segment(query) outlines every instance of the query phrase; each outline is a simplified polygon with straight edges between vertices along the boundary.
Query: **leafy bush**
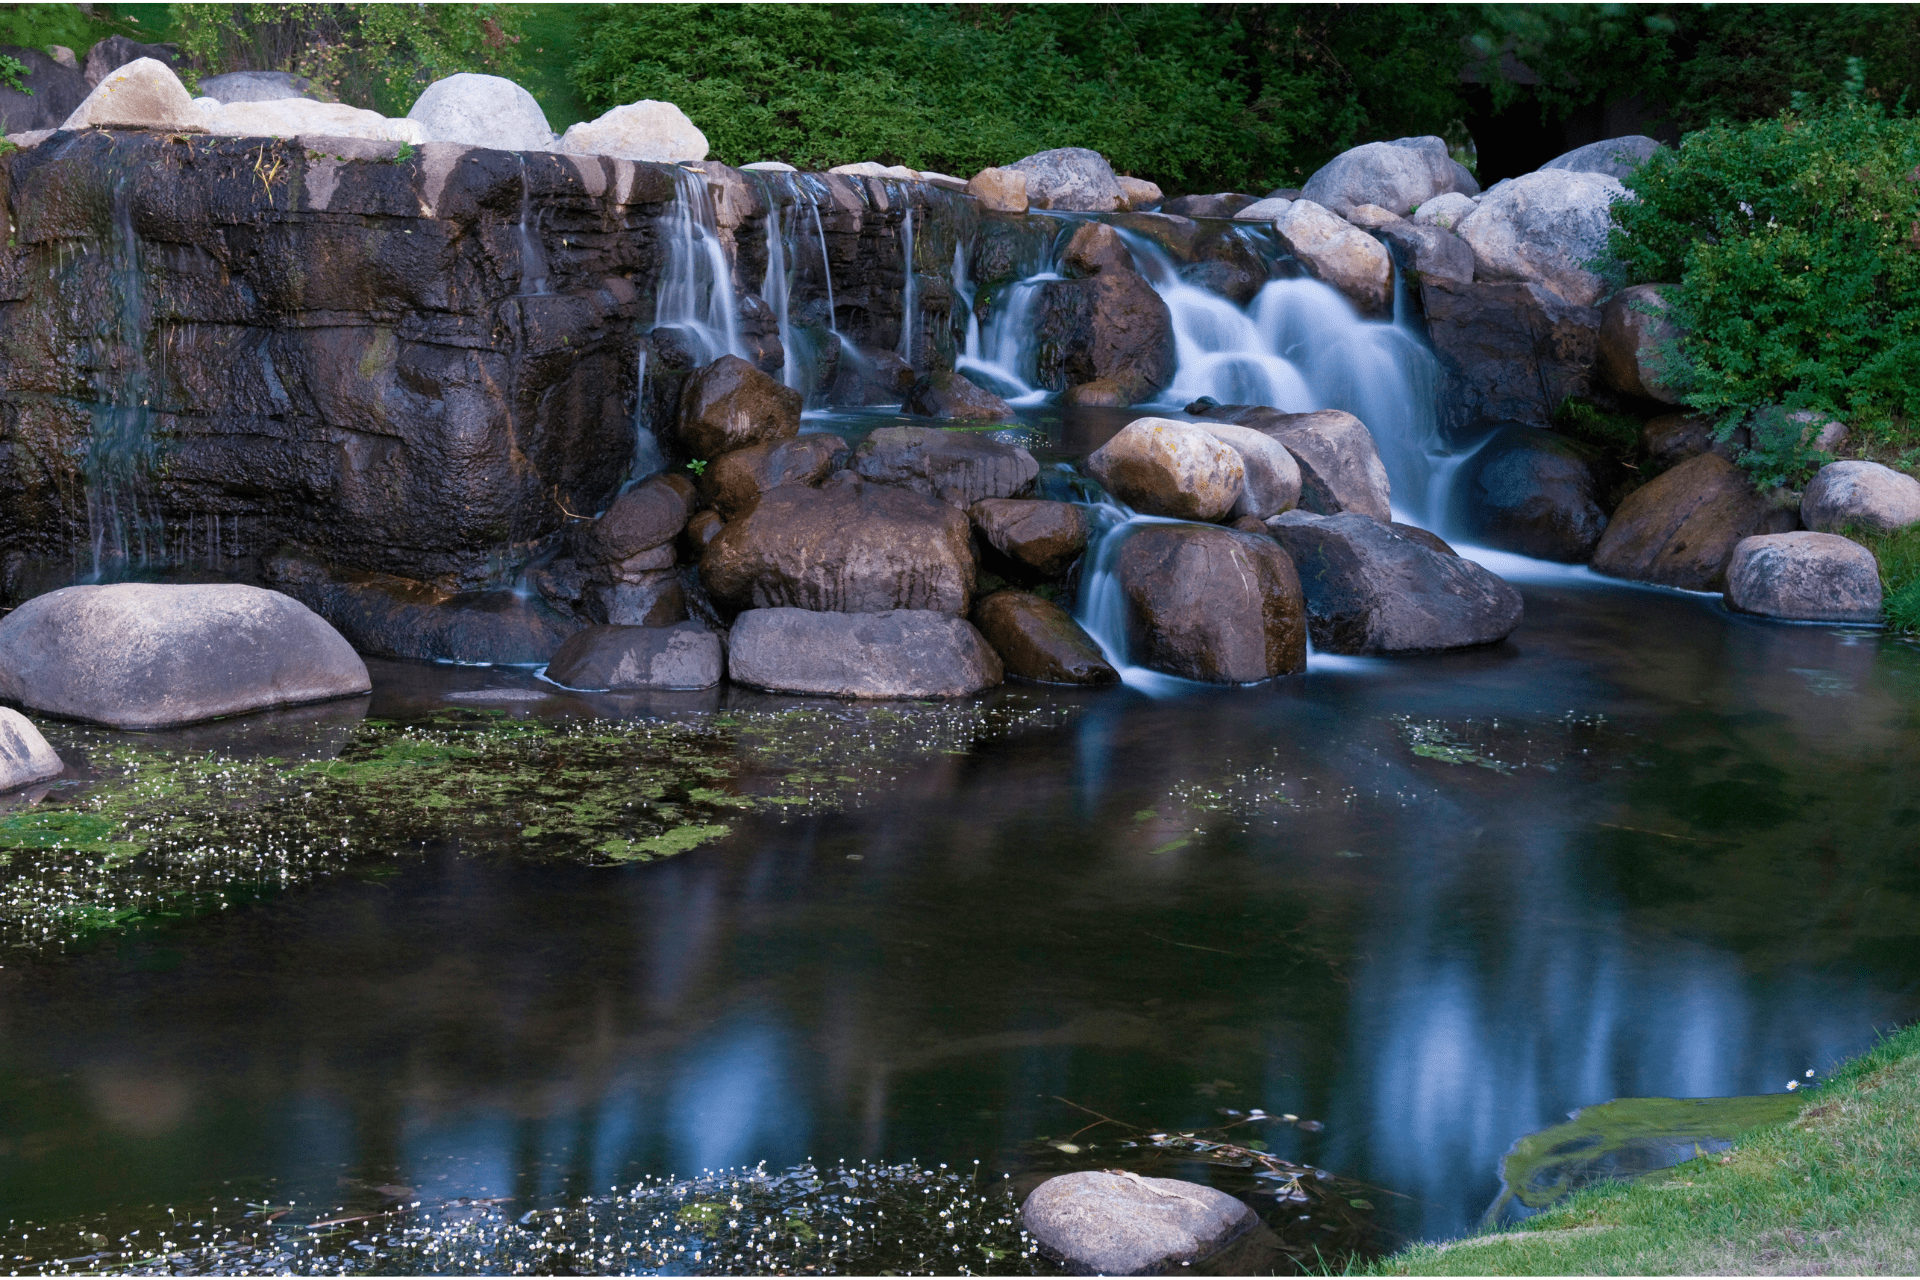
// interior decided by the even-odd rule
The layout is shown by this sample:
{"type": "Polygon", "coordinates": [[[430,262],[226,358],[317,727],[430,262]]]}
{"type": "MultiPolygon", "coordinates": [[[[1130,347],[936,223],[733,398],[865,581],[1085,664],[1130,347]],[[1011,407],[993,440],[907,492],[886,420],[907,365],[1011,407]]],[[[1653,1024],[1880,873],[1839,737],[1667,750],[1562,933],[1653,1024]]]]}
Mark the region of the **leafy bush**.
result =
{"type": "Polygon", "coordinates": [[[1771,406],[1833,414],[1869,438],[1893,434],[1920,411],[1920,125],[1848,96],[1834,105],[1737,126],[1714,126],[1688,135],[1677,152],[1656,155],[1625,183],[1638,198],[1615,206],[1609,246],[1632,282],[1674,282],[1672,313],[1687,335],[1678,354],[1692,384],[1687,404],[1718,422],[1723,439],[1745,424],[1756,438],[1743,462],[1764,482],[1793,481],[1817,461],[1794,423],[1764,410],[1771,406]]]}

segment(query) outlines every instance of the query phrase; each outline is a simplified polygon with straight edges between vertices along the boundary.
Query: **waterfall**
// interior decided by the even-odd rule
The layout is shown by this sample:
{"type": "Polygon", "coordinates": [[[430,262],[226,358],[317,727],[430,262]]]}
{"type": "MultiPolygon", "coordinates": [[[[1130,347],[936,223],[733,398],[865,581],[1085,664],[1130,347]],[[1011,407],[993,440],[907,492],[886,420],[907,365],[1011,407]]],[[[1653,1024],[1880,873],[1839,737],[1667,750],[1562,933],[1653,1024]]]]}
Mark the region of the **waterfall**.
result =
{"type": "Polygon", "coordinates": [[[767,265],[759,295],[774,314],[785,358],[781,377],[787,387],[806,393],[800,361],[795,355],[790,315],[791,280],[787,251],[786,209],[772,201],[769,192],[766,235],[767,265]]]}
{"type": "Polygon", "coordinates": [[[827,321],[829,332],[839,337],[828,246],[818,203],[810,204],[821,257],[823,281],[827,299],[827,321]]]}
{"type": "Polygon", "coordinates": [[[633,415],[634,449],[629,475],[630,481],[637,482],[666,469],[668,463],[647,420],[644,389],[648,349],[644,342],[636,345],[635,406],[633,415]]]}
{"type": "Polygon", "coordinates": [[[749,358],[742,335],[732,267],[719,236],[710,195],[701,173],[676,166],[674,173],[676,192],[663,227],[666,249],[656,296],[654,327],[679,330],[696,364],[703,365],[726,354],[749,358]]]}
{"type": "Polygon", "coordinates": [[[900,336],[896,349],[901,358],[911,363],[913,355],[913,337],[915,329],[915,312],[916,300],[915,285],[913,208],[903,195],[902,200],[905,207],[901,230],[903,264],[902,315],[900,336]]]}
{"type": "Polygon", "coordinates": [[[140,243],[132,219],[132,172],[117,172],[111,194],[111,225],[104,269],[115,305],[104,310],[106,323],[96,330],[94,393],[85,467],[92,582],[99,581],[111,564],[123,568],[166,558],[164,525],[153,497],[142,492],[156,454],[151,418],[152,386],[145,345],[152,326],[146,295],[140,243]]]}
{"type": "Polygon", "coordinates": [[[521,195],[517,233],[521,267],[520,294],[536,296],[550,293],[547,261],[538,233],[538,221],[531,213],[530,182],[524,152],[518,156],[521,178],[521,195]]]}

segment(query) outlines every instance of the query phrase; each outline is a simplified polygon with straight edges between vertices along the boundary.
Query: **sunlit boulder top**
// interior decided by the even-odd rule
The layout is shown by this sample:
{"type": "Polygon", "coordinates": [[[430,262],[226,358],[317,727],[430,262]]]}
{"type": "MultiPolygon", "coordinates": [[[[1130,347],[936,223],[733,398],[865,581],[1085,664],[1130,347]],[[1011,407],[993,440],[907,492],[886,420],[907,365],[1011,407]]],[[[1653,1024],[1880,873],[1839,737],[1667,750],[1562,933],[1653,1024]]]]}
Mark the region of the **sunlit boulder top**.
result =
{"type": "Polygon", "coordinates": [[[427,141],[443,141],[510,151],[552,150],[556,141],[541,107],[531,93],[513,81],[502,77],[471,73],[459,73],[434,82],[423,91],[406,116],[420,125],[427,141]]]}

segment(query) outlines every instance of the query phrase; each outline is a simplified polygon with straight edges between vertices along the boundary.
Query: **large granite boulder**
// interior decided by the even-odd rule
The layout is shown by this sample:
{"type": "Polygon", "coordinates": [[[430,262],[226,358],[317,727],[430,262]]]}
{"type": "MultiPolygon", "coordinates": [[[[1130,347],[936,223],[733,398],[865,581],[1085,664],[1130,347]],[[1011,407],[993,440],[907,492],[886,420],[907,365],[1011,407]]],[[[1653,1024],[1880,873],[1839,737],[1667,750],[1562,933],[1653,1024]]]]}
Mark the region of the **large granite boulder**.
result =
{"type": "Polygon", "coordinates": [[[1086,549],[1090,529],[1085,507],[1075,503],[1021,499],[986,499],[973,505],[968,514],[979,533],[994,549],[1046,577],[1059,577],[1086,549]]]}
{"type": "Polygon", "coordinates": [[[1126,197],[1109,163],[1100,153],[1086,148],[1069,147],[1045,151],[1024,158],[1006,168],[1026,175],[1026,196],[1030,207],[1083,212],[1116,212],[1126,207],[1126,197]]]}
{"type": "Polygon", "coordinates": [[[1188,524],[1145,524],[1124,538],[1113,568],[1125,600],[1128,655],[1132,662],[1165,673],[1208,683],[1245,684],[1306,669],[1306,610],[1293,564],[1272,538],[1229,529],[1188,524]]]}
{"type": "Polygon", "coordinates": [[[902,411],[907,414],[959,421],[1009,421],[1013,416],[1013,409],[1005,400],[958,373],[945,370],[934,370],[923,376],[911,387],[902,405],[902,411]]]}
{"type": "Polygon", "coordinates": [[[1282,444],[1295,457],[1301,476],[1300,508],[1313,513],[1330,515],[1352,510],[1384,522],[1391,520],[1389,478],[1369,430],[1353,415],[1336,409],[1291,415],[1266,406],[1227,405],[1207,408],[1204,415],[1257,430],[1282,444]]]}
{"type": "Polygon", "coordinates": [[[1043,1182],[1028,1197],[1021,1209],[1021,1223],[1047,1254],[1074,1274],[1116,1276],[1173,1274],[1209,1258],[1258,1225],[1259,1217],[1248,1205],[1222,1191],[1192,1182],[1090,1171],[1060,1175],[1043,1182]]]}
{"type": "Polygon", "coordinates": [[[1472,281],[1475,265],[1471,248],[1449,229],[1433,223],[1400,219],[1383,226],[1379,233],[1390,245],[1399,250],[1412,280],[1416,284],[1429,278],[1472,281]]]}
{"type": "Polygon", "coordinates": [[[819,488],[791,484],[770,491],[744,516],[727,524],[708,546],[701,559],[701,579],[713,601],[729,609],[797,608],[854,613],[882,613],[900,609],[964,614],[969,606],[975,571],[968,518],[951,505],[907,488],[871,483],[850,472],[838,472],[819,488]]]}
{"type": "Polygon", "coordinates": [[[1075,685],[1094,685],[1118,682],[1118,675],[1095,642],[1063,608],[1034,594],[1004,589],[986,596],[975,606],[971,621],[1000,657],[1007,675],[1038,682],[1075,685]]]}
{"type": "Polygon", "coordinates": [[[58,127],[67,130],[98,129],[143,129],[176,133],[206,133],[198,109],[177,76],[165,63],[153,58],[139,58],[105,75],[58,127]]]}
{"type": "Polygon", "coordinates": [[[1029,492],[1038,473],[1038,464],[1025,448],[990,438],[979,432],[926,427],[895,427],[876,429],[854,450],[850,469],[871,481],[908,487],[965,510],[982,499],[1016,497],[1029,492]]]}
{"type": "Polygon", "coordinates": [[[1877,560],[1870,550],[1846,538],[1830,533],[1799,531],[1745,538],[1736,544],[1726,572],[1725,603],[1733,611],[1798,621],[1874,623],[1881,619],[1882,587],[1877,560]]]}
{"type": "Polygon", "coordinates": [[[1060,257],[1061,264],[1068,276],[1078,278],[1093,276],[1110,269],[1133,271],[1137,269],[1132,254],[1117,231],[1106,223],[1086,222],[1074,231],[1060,257]]]}
{"type": "Polygon", "coordinates": [[[1313,174],[1302,189],[1302,197],[1344,217],[1359,205],[1373,204],[1403,216],[1440,193],[1460,191],[1469,196],[1478,194],[1477,184],[1450,157],[1444,140],[1430,136],[1364,144],[1342,153],[1313,174]]]}
{"type": "Polygon", "coordinates": [[[1203,429],[1236,451],[1242,459],[1244,475],[1239,497],[1227,514],[1228,519],[1251,517],[1261,520],[1297,506],[1304,483],[1299,463],[1287,447],[1272,437],[1249,427],[1229,424],[1203,423],[1203,429]]]}
{"type": "Polygon", "coordinates": [[[1137,272],[1111,266],[1089,278],[1049,281],[1041,286],[1035,335],[1041,349],[1036,373],[1043,384],[1059,389],[1107,379],[1123,388],[1130,402],[1144,400],[1171,383],[1177,364],[1171,312],[1157,291],[1137,272]]]}
{"type": "Polygon", "coordinates": [[[724,355],[689,375],[682,392],[677,430],[680,443],[695,459],[714,459],[727,452],[760,443],[791,438],[798,434],[804,397],[738,356],[724,355]]]}
{"type": "Polygon", "coordinates": [[[312,90],[312,80],[289,72],[275,71],[241,71],[199,78],[197,86],[200,97],[212,99],[221,104],[274,101],[303,98],[319,100],[312,90]]]}
{"type": "Polygon", "coordinates": [[[1442,650],[1490,644],[1505,638],[1520,624],[1524,608],[1520,594],[1511,585],[1472,561],[1439,552],[1375,520],[1350,512],[1324,518],[1293,511],[1270,520],[1268,529],[1293,558],[1305,596],[1313,644],[1323,653],[1374,654],[1442,650]]]}
{"type": "Polygon", "coordinates": [[[1748,536],[1789,531],[1794,514],[1777,508],[1758,492],[1743,472],[1718,454],[1707,453],[1689,459],[1630,493],[1615,511],[1593,555],[1592,568],[1602,574],[1699,591],[1721,590],[1735,545],[1748,536]]]}
{"type": "Polygon", "coordinates": [[[1539,166],[1543,170],[1561,170],[1603,174],[1622,181],[1664,145],[1655,139],[1642,135],[1629,135],[1587,144],[1565,153],[1539,166]]]}
{"type": "Polygon", "coordinates": [[[278,592],[240,585],[123,585],[67,587],[29,600],[0,620],[0,698],[49,714],[129,729],[159,729],[274,707],[321,701],[369,692],[371,685],[365,664],[338,632],[297,600],[278,592]]]}
{"type": "MultiPolygon", "coordinates": [[[[696,501],[694,485],[680,474],[656,475],[620,495],[600,518],[574,526],[571,538],[577,558],[583,562],[617,565],[648,551],[670,544],[685,527],[696,501]]],[[[663,568],[672,563],[670,555],[664,563],[647,564],[636,568],[663,568]]]]}
{"type": "Polygon", "coordinates": [[[1029,208],[1028,179],[1026,172],[1012,168],[990,167],[980,171],[967,181],[966,193],[979,201],[988,211],[1022,214],[1029,208]]]}
{"type": "Polygon", "coordinates": [[[1472,213],[1477,206],[1477,199],[1457,192],[1445,192],[1421,203],[1410,216],[1410,220],[1417,225],[1431,225],[1447,231],[1455,231],[1460,220],[1472,213]]]}
{"type": "Polygon", "coordinates": [[[513,81],[499,76],[461,72],[433,82],[418,96],[407,117],[419,123],[430,141],[450,142],[505,151],[544,151],[554,148],[554,136],[542,109],[531,93],[513,81]]]}
{"type": "Polygon", "coordinates": [[[722,454],[710,464],[698,481],[699,493],[728,521],[749,511],[762,494],[784,485],[818,485],[836,470],[843,468],[852,451],[843,437],[829,432],[814,432],[784,440],[761,443],[722,454]]]}
{"type": "Polygon", "coordinates": [[[1549,168],[1504,182],[1482,196],[1474,212],[1457,223],[1456,230],[1475,252],[1477,277],[1484,280],[1538,282],[1575,306],[1590,307],[1610,291],[1606,279],[1587,264],[1606,258],[1611,204],[1628,196],[1617,179],[1603,174],[1549,168]]]}
{"type": "Polygon", "coordinates": [[[1591,450],[1554,433],[1518,425],[1501,428],[1465,464],[1455,482],[1456,525],[1474,539],[1492,547],[1564,563],[1585,563],[1591,556],[1607,524],[1593,467],[1595,458],[1591,450]]]}
{"type": "Polygon", "coordinates": [[[1282,241],[1313,277],[1341,292],[1364,314],[1383,315],[1391,310],[1392,260],[1386,248],[1372,236],[1355,227],[1312,200],[1304,199],[1292,202],[1273,222],[1282,241]]]}
{"type": "Polygon", "coordinates": [[[859,698],[963,697],[1000,683],[1005,676],[1001,662],[988,642],[964,619],[939,611],[820,612],[794,608],[756,608],[740,614],[729,636],[728,674],[735,683],[780,692],[859,698]]]}
{"type": "Polygon", "coordinates": [[[1450,382],[1440,400],[1447,427],[1458,430],[1477,422],[1508,421],[1545,428],[1551,426],[1554,412],[1565,399],[1591,393],[1602,314],[1597,308],[1573,305],[1543,284],[1467,282],[1427,275],[1420,286],[1430,339],[1450,382]]]}
{"type": "Polygon", "coordinates": [[[1142,418],[1130,423],[1086,459],[1088,471],[1114,498],[1141,513],[1210,522],[1227,516],[1239,499],[1245,476],[1245,464],[1239,452],[1200,425],[1159,418],[1142,418]]]}
{"type": "Polygon", "coordinates": [[[0,84],[0,135],[58,129],[87,96],[91,87],[77,69],[63,65],[41,50],[12,45],[0,46],[0,56],[12,57],[24,68],[19,88],[0,84]]]}
{"type": "Polygon", "coordinates": [[[1680,339],[1680,329],[1666,314],[1669,305],[1665,294],[1674,286],[1656,285],[1635,285],[1617,292],[1603,307],[1597,354],[1599,370],[1610,386],[1625,395],[1679,405],[1684,393],[1684,377],[1678,368],[1668,368],[1674,354],[1666,350],[1680,339]]]}
{"type": "Polygon", "coordinates": [[[674,103],[650,100],[613,107],[595,119],[572,124],[559,141],[558,149],[565,152],[616,157],[630,160],[667,163],[706,160],[709,140],[674,103]]]}
{"type": "Polygon", "coordinates": [[[317,136],[419,144],[427,141],[417,120],[391,119],[374,112],[339,103],[322,102],[295,95],[273,100],[245,100],[223,105],[205,97],[195,100],[205,131],[214,135],[248,137],[280,137],[317,136]]]}
{"type": "Polygon", "coordinates": [[[567,638],[545,668],[547,679],[573,689],[618,691],[634,689],[704,689],[719,683],[723,673],[724,657],[720,637],[697,623],[683,622],[665,627],[607,625],[589,627],[567,638]]]}
{"type": "Polygon", "coordinates": [[[1853,528],[1887,534],[1920,523],[1920,479],[1877,463],[1851,460],[1831,463],[1821,468],[1805,491],[1800,508],[1802,521],[1808,529],[1837,533],[1853,528]]]}
{"type": "Polygon", "coordinates": [[[0,793],[55,777],[64,772],[65,766],[59,755],[34,725],[24,716],[10,708],[0,707],[0,793]]]}

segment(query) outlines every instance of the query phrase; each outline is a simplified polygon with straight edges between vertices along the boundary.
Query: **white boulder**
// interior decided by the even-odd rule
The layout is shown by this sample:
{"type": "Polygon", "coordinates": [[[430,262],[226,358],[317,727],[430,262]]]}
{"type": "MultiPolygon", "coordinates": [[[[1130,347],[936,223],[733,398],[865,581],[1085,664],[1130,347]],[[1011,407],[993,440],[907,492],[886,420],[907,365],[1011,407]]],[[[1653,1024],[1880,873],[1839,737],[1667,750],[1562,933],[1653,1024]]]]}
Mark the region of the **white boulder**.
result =
{"type": "Polygon", "coordinates": [[[26,717],[9,708],[0,707],[0,793],[57,776],[65,770],[60,756],[26,717]]]}
{"type": "Polygon", "coordinates": [[[1477,207],[1477,201],[1473,198],[1458,192],[1449,191],[1435,196],[1419,205],[1411,216],[1411,220],[1417,224],[1435,225],[1450,231],[1455,230],[1459,221],[1471,214],[1477,207]]]}
{"type": "Polygon", "coordinates": [[[1240,495],[1229,512],[1229,519],[1249,516],[1263,520],[1294,507],[1299,503],[1302,487],[1302,474],[1295,456],[1277,440],[1259,431],[1244,426],[1201,423],[1201,428],[1240,454],[1245,472],[1240,495]]]}
{"type": "Polygon", "coordinates": [[[1610,289],[1605,279],[1586,265],[1605,256],[1612,204],[1629,196],[1618,180],[1605,174],[1566,170],[1541,170],[1500,184],[1481,198],[1473,213],[1461,219],[1454,229],[1474,251],[1477,277],[1485,280],[1538,282],[1577,306],[1593,306],[1610,289]]]}
{"type": "Polygon", "coordinates": [[[240,100],[223,104],[208,96],[194,100],[207,133],[226,136],[267,137],[321,136],[404,142],[419,145],[428,141],[419,122],[405,118],[396,119],[340,103],[329,103],[298,97],[264,100],[240,100]]]}
{"type": "Polygon", "coordinates": [[[1862,461],[1838,461],[1821,468],[1805,491],[1801,505],[1802,523],[1809,529],[1840,533],[1851,526],[1886,534],[1920,523],[1920,480],[1877,463],[1862,461]]]}
{"type": "Polygon", "coordinates": [[[1270,197],[1258,201],[1239,210],[1233,216],[1234,220],[1269,222],[1279,219],[1293,203],[1291,199],[1270,197]]]}
{"type": "Polygon", "coordinates": [[[1247,468],[1239,451],[1201,425],[1151,417],[1130,423],[1086,459],[1089,472],[1119,501],[1142,513],[1196,521],[1216,521],[1227,515],[1239,500],[1247,468]]]}
{"type": "Polygon", "coordinates": [[[1444,140],[1431,136],[1365,144],[1338,155],[1310,177],[1301,192],[1302,197],[1344,217],[1361,204],[1373,204],[1403,216],[1439,193],[1466,190],[1468,194],[1478,194],[1470,175],[1450,157],[1444,140]]]}
{"type": "Polygon", "coordinates": [[[779,172],[798,172],[796,167],[785,162],[777,161],[756,161],[739,166],[744,171],[779,172]]]}
{"type": "Polygon", "coordinates": [[[708,153],[708,139],[674,103],[650,100],[617,106],[594,120],[571,125],[559,141],[559,151],[663,163],[706,160],[708,153]]]}
{"type": "Polygon", "coordinates": [[[171,68],[157,59],[143,57],[128,63],[103,76],[79,106],[72,111],[60,127],[68,131],[91,128],[146,129],[171,132],[201,133],[206,131],[195,103],[171,68]]]}
{"type": "Polygon", "coordinates": [[[474,73],[459,73],[431,83],[416,101],[406,117],[419,123],[427,141],[449,142],[508,151],[551,150],[555,140],[540,105],[528,91],[508,78],[474,73]]]}
{"type": "Polygon", "coordinates": [[[1642,135],[1631,135],[1588,144],[1568,152],[1542,165],[1540,169],[1600,173],[1619,179],[1625,179],[1642,163],[1662,148],[1663,144],[1652,138],[1642,135]]]}
{"type": "Polygon", "coordinates": [[[1392,270],[1390,253],[1378,240],[1308,198],[1293,201],[1274,222],[1278,234],[1311,275],[1343,293],[1364,312],[1383,315],[1390,307],[1392,270]]]}

